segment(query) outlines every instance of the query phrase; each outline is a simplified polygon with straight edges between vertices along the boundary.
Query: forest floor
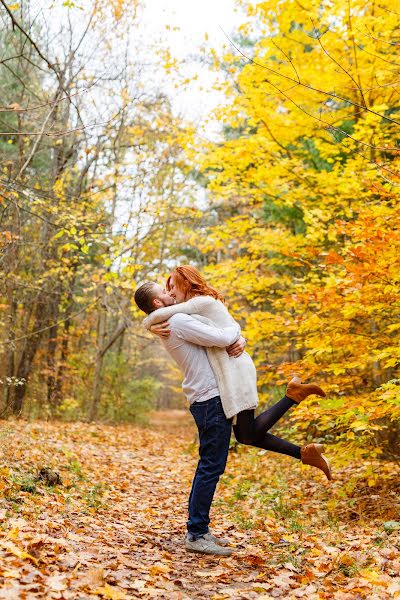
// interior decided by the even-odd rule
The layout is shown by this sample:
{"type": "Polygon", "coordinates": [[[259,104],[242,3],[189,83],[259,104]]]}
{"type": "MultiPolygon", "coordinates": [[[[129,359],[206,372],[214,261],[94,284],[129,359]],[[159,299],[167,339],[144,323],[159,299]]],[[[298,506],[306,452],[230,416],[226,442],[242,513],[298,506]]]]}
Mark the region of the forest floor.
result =
{"type": "Polygon", "coordinates": [[[184,544],[187,498],[197,458],[195,432],[187,412],[157,413],[150,428],[77,423],[73,424],[2,421],[0,431],[3,452],[0,461],[0,599],[50,598],[70,600],[147,598],[188,599],[254,599],[290,598],[379,599],[400,598],[400,542],[399,503],[400,477],[395,465],[388,463],[379,465],[379,476],[362,477],[349,467],[336,473],[335,480],[329,484],[320,472],[286,458],[247,448],[232,447],[226,472],[218,488],[212,512],[213,531],[231,539],[235,552],[227,559],[186,553],[184,544]],[[44,466],[60,473],[62,482],[54,485],[36,478],[38,471],[44,466]]]}

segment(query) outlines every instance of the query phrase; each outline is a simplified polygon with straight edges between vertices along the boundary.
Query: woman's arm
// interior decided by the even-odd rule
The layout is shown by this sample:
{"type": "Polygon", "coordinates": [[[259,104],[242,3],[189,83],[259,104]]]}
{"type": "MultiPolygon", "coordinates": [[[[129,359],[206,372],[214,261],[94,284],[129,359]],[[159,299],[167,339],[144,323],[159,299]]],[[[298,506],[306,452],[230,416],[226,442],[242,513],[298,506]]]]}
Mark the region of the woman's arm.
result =
{"type": "Polygon", "coordinates": [[[185,302],[158,309],[154,311],[144,319],[143,323],[146,329],[150,329],[152,325],[166,321],[173,315],[178,313],[193,314],[201,314],[208,306],[217,301],[210,296],[197,296],[185,302]]]}

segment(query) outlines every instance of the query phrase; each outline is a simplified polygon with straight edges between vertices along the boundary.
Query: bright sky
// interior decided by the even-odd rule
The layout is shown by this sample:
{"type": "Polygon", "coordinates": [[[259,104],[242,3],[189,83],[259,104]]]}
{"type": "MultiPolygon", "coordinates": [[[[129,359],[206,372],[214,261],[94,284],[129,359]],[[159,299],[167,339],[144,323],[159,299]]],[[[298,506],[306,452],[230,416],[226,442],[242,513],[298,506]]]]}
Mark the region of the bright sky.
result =
{"type": "Polygon", "coordinates": [[[221,31],[220,26],[228,32],[236,25],[240,24],[240,17],[235,6],[235,0],[146,0],[146,6],[144,14],[146,25],[155,32],[162,32],[166,25],[179,27],[180,31],[176,38],[176,49],[183,54],[196,49],[204,40],[205,32],[209,35],[210,41],[218,45],[224,43],[225,39],[221,31]]]}
{"type": "MultiPolygon", "coordinates": [[[[146,75],[150,81],[165,89],[172,99],[175,112],[201,125],[208,114],[219,104],[224,102],[224,96],[213,89],[213,84],[218,76],[202,63],[200,49],[203,44],[220,51],[224,47],[229,47],[229,43],[223,31],[230,35],[234,34],[245,18],[236,5],[236,0],[142,0],[138,18],[138,29],[133,29],[132,61],[138,58],[148,65],[146,75]],[[185,66],[179,70],[183,78],[197,76],[197,81],[176,89],[167,75],[154,65],[161,60],[151,55],[150,47],[163,48],[169,47],[173,57],[185,62],[185,66]],[[143,53],[140,57],[140,48],[143,53]]],[[[54,23],[64,22],[68,15],[74,24],[75,42],[79,38],[86,26],[93,0],[76,0],[71,11],[67,11],[64,0],[35,0],[32,15],[39,18],[42,10],[46,12],[46,18],[54,23]]],[[[118,58],[118,44],[116,44],[109,64],[104,64],[104,71],[116,69],[115,62],[118,58]]],[[[211,135],[219,129],[218,123],[213,122],[206,125],[207,135],[211,135]]],[[[115,46],[115,39],[110,34],[110,39],[115,46]]],[[[123,17],[129,19],[129,12],[123,17]]]]}
{"type": "Polygon", "coordinates": [[[226,38],[221,28],[228,34],[234,32],[243,20],[243,16],[237,11],[234,0],[146,0],[146,6],[142,19],[145,29],[154,40],[162,39],[167,41],[171,48],[172,54],[180,58],[188,58],[188,75],[193,74],[194,68],[199,77],[198,83],[190,86],[190,89],[175,93],[175,107],[186,116],[192,119],[198,119],[203,117],[222,100],[221,96],[211,89],[214,76],[207,68],[190,57],[200,54],[199,48],[205,41],[206,33],[208,37],[208,46],[215,48],[221,48],[228,43],[226,38]],[[167,30],[165,26],[170,26],[172,30],[167,30]],[[179,29],[173,32],[174,27],[179,29]]]}

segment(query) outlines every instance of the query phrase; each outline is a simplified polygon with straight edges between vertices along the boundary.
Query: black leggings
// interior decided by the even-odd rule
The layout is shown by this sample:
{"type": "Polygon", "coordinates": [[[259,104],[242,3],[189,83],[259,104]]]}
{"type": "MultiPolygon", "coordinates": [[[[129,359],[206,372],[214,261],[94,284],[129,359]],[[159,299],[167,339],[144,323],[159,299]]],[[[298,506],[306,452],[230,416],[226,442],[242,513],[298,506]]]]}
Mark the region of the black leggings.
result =
{"type": "Polygon", "coordinates": [[[237,442],[291,456],[298,459],[301,459],[300,447],[268,433],[269,429],[296,403],[285,395],[281,400],[255,418],[254,415],[254,410],[246,410],[237,414],[237,422],[233,427],[234,432],[237,442]]]}

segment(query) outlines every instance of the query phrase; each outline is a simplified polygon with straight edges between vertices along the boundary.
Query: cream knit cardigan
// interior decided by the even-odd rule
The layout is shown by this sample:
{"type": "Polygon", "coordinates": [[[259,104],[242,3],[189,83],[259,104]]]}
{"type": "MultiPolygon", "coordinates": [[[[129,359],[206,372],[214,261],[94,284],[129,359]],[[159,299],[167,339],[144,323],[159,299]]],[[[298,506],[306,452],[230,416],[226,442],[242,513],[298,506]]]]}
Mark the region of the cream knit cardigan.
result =
{"type": "MultiPolygon", "coordinates": [[[[230,357],[224,349],[213,347],[206,348],[209,360],[217,381],[223,408],[226,418],[230,419],[242,411],[256,408],[258,404],[257,379],[255,366],[250,356],[245,351],[237,358],[230,357]]],[[[173,315],[177,313],[189,314],[206,324],[220,328],[229,327],[236,323],[222,302],[210,296],[196,296],[188,301],[155,310],[144,319],[144,325],[148,330],[154,324],[167,320],[173,315]]]]}

